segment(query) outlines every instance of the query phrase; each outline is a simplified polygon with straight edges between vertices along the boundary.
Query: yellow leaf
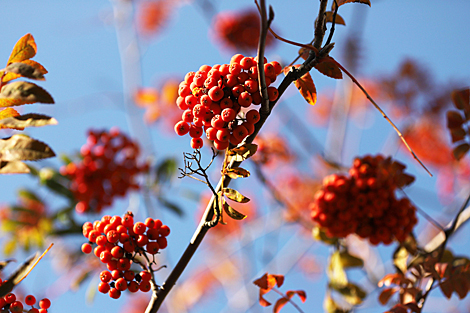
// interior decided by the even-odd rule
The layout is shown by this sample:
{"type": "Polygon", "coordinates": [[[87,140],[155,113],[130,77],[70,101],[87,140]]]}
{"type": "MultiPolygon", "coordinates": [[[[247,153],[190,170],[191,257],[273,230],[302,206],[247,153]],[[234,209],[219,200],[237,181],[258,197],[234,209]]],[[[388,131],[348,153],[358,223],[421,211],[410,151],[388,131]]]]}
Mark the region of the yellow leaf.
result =
{"type": "Polygon", "coordinates": [[[246,144],[246,143],[239,147],[238,147],[228,150],[227,155],[229,156],[233,156],[237,162],[243,161],[247,159],[256,153],[258,146],[255,144],[246,144]]]}
{"type": "Polygon", "coordinates": [[[247,216],[237,211],[225,202],[224,203],[223,208],[224,206],[224,211],[232,218],[236,220],[242,220],[246,218],[247,216]]]}
{"type": "Polygon", "coordinates": [[[15,109],[11,108],[7,108],[0,111],[0,129],[9,128],[21,130],[25,129],[24,128],[11,126],[12,125],[6,125],[3,120],[7,118],[15,117],[20,115],[15,109]]]}
{"type": "Polygon", "coordinates": [[[18,40],[14,47],[7,64],[8,65],[14,62],[20,62],[34,57],[37,51],[37,47],[32,35],[28,33],[18,40]]]}
{"type": "MultiPolygon", "coordinates": [[[[325,12],[326,17],[325,15],[326,22],[333,22],[333,15],[334,15],[332,11],[327,11],[329,12],[325,12]]],[[[338,14],[336,14],[335,21],[336,24],[346,25],[344,19],[338,14]]]]}
{"type": "Polygon", "coordinates": [[[237,167],[233,168],[225,169],[223,174],[224,174],[228,176],[233,179],[238,179],[236,178],[244,177],[245,178],[250,176],[250,172],[247,170],[240,167],[237,167]]]}
{"type": "Polygon", "coordinates": [[[228,188],[224,188],[223,191],[224,195],[228,197],[231,200],[241,203],[246,203],[250,201],[250,199],[242,195],[242,194],[235,190],[227,187],[228,188]]]}

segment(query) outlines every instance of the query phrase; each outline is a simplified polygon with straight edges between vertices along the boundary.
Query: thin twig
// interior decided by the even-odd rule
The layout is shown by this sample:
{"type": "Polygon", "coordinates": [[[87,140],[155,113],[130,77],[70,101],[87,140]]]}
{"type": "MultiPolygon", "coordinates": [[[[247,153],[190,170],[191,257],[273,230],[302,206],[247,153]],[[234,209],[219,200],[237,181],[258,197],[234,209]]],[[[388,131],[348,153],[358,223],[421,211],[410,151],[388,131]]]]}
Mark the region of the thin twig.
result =
{"type": "Polygon", "coordinates": [[[335,28],[336,18],[339,6],[338,5],[336,0],[334,0],[335,6],[335,10],[333,14],[333,16],[332,27],[331,25],[329,36],[326,43],[325,42],[325,46],[328,46],[330,43],[332,39],[334,32],[335,28]]]}
{"type": "Polygon", "coordinates": [[[367,92],[364,87],[360,84],[354,76],[350,73],[339,63],[334,59],[330,57],[330,61],[337,65],[361,90],[366,96],[369,100],[374,106],[391,125],[414,158],[426,171],[430,176],[434,176],[431,173],[418,157],[416,155],[407,142],[398,128],[390,119],[367,92]]]}

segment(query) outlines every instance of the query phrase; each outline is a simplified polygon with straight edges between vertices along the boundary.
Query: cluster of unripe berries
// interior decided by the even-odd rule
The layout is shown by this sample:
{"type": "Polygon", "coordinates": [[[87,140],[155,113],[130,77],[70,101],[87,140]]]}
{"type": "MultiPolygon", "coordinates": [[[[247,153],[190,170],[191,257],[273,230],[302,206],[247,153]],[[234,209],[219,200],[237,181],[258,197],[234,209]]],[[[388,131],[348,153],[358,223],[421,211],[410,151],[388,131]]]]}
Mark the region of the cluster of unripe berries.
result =
{"type": "MultiPolygon", "coordinates": [[[[259,89],[257,59],[252,57],[245,57],[239,53],[231,58],[230,64],[216,65],[212,66],[206,65],[201,66],[197,72],[189,72],[179,86],[177,105],[183,111],[182,118],[175,126],[176,133],[181,136],[188,134],[192,137],[190,146],[194,149],[200,149],[203,145],[202,136],[204,132],[208,139],[213,141],[215,149],[222,150],[228,147],[229,143],[236,146],[247,136],[254,132],[255,125],[260,119],[259,112],[255,109],[249,109],[251,105],[260,105],[262,100],[259,89]]],[[[275,101],[278,97],[278,90],[270,85],[282,71],[281,65],[275,61],[269,63],[265,60],[264,65],[269,101],[275,101]]]]}
{"type": "Polygon", "coordinates": [[[314,195],[314,201],[311,205],[311,216],[326,233],[330,237],[342,238],[354,233],[363,238],[368,238],[371,244],[376,245],[380,243],[389,244],[395,239],[401,242],[405,240],[417,222],[416,209],[407,198],[397,199],[395,193],[397,188],[409,183],[413,180],[411,176],[403,173],[404,165],[389,158],[385,159],[381,154],[374,157],[370,156],[356,159],[349,171],[349,176],[333,174],[324,178],[323,187],[314,195]]]}
{"type": "Polygon", "coordinates": [[[135,178],[138,174],[148,170],[148,164],[140,165],[137,160],[139,156],[140,150],[137,144],[123,134],[116,128],[112,128],[109,132],[105,131],[89,131],[86,144],[82,146],[80,152],[82,159],[80,162],[72,162],[64,166],[60,170],[61,174],[70,178],[71,182],[70,188],[77,202],[75,209],[78,213],[91,212],[100,212],[103,208],[111,205],[115,197],[121,197],[125,195],[129,189],[138,189],[139,185],[136,183],[135,178]]]}
{"type": "Polygon", "coordinates": [[[122,291],[128,290],[132,292],[142,291],[147,292],[151,289],[151,285],[150,281],[152,277],[151,273],[147,271],[143,271],[137,274],[130,269],[136,254],[144,255],[146,253],[153,255],[157,254],[159,250],[167,248],[167,241],[166,237],[170,234],[170,228],[162,223],[159,219],[155,219],[147,218],[144,223],[140,222],[134,223],[132,212],[128,212],[122,217],[105,215],[101,220],[97,220],[93,223],[87,221],[83,226],[83,234],[90,242],[84,243],[81,248],[84,253],[88,254],[92,252],[106,265],[108,270],[101,272],[100,277],[101,281],[97,289],[103,293],[108,293],[110,297],[116,299],[120,297],[122,291]],[[97,245],[94,249],[92,245],[97,245]]]}
{"type": "MultiPolygon", "coordinates": [[[[46,298],[40,300],[38,304],[39,308],[35,308],[34,306],[36,303],[36,298],[31,295],[26,296],[24,300],[24,304],[20,301],[19,301],[14,293],[9,293],[0,299],[0,312],[4,313],[15,312],[40,313],[47,313],[49,308],[51,305],[51,301],[46,298]],[[28,310],[27,306],[32,307],[28,310]]],[[[0,285],[2,284],[2,280],[0,278],[0,285]]]]}
{"type": "MultiPolygon", "coordinates": [[[[212,28],[218,38],[226,44],[226,45],[239,51],[254,51],[257,49],[260,35],[260,15],[255,9],[242,12],[222,12],[217,15],[214,20],[214,24],[212,28]]],[[[266,47],[271,46],[274,42],[274,36],[270,33],[268,33],[266,39],[266,47]]]]}

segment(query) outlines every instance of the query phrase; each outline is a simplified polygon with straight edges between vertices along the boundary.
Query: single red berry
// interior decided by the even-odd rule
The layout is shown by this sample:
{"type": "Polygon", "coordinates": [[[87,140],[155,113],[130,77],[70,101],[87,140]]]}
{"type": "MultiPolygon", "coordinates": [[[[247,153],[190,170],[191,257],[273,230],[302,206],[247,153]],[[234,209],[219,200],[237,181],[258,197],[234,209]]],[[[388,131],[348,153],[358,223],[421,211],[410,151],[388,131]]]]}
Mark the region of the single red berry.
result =
{"type": "Polygon", "coordinates": [[[200,98],[200,103],[206,107],[208,107],[209,108],[212,103],[212,102],[211,98],[207,95],[202,95],[200,98]]]}
{"type": "Polygon", "coordinates": [[[277,100],[277,99],[279,95],[277,88],[273,87],[268,87],[267,89],[268,93],[269,101],[273,101],[277,100]]]}
{"type": "Polygon", "coordinates": [[[118,278],[115,283],[115,288],[119,290],[120,291],[125,291],[127,288],[127,281],[125,279],[121,277],[122,278],[118,278]]]}
{"type": "Polygon", "coordinates": [[[149,218],[146,219],[144,223],[149,229],[154,228],[155,223],[154,219],[153,219],[149,217],[149,218]]]}
{"type": "Polygon", "coordinates": [[[184,121],[179,121],[175,126],[175,132],[180,136],[186,135],[189,131],[190,127],[188,123],[184,121]]]}
{"type": "Polygon", "coordinates": [[[150,281],[142,280],[139,285],[139,289],[144,292],[146,292],[150,291],[151,287],[150,281]]]}
{"type": "Polygon", "coordinates": [[[158,238],[157,242],[158,242],[160,249],[165,249],[167,246],[167,239],[165,237],[161,237],[159,238],[158,238]]]}
{"type": "Polygon", "coordinates": [[[214,86],[209,90],[208,94],[212,101],[217,101],[221,100],[224,96],[224,92],[220,87],[216,86],[214,86]]]}
{"type": "Polygon", "coordinates": [[[152,277],[150,273],[147,271],[142,271],[139,273],[142,281],[150,281],[151,277],[152,277]]]}
{"type": "Polygon", "coordinates": [[[119,270],[114,270],[111,272],[111,276],[113,280],[117,280],[117,279],[122,277],[123,276],[123,272],[119,270]]]}
{"type": "Polygon", "coordinates": [[[231,108],[225,108],[221,113],[221,117],[224,122],[231,122],[236,116],[236,111],[231,108]]]}
{"type": "Polygon", "coordinates": [[[229,143],[229,141],[222,142],[217,139],[214,140],[214,145],[215,149],[220,150],[224,150],[228,147],[229,143]]]}
{"type": "Polygon", "coordinates": [[[91,253],[92,249],[92,246],[88,243],[84,243],[81,247],[82,252],[86,254],[87,254],[91,253]]]}
{"type": "Polygon", "coordinates": [[[100,273],[100,280],[105,283],[107,283],[111,280],[112,276],[111,272],[105,270],[100,273]]]}
{"type": "Polygon", "coordinates": [[[47,298],[45,298],[39,301],[39,307],[43,309],[48,309],[51,305],[51,301],[47,298]]]}
{"type": "Polygon", "coordinates": [[[203,140],[200,138],[192,138],[190,144],[193,149],[199,149],[203,147],[203,140]]]}
{"type": "Polygon", "coordinates": [[[98,291],[105,294],[106,292],[107,294],[110,290],[110,285],[106,282],[100,282],[98,286],[98,291]]]}
{"type": "MultiPolygon", "coordinates": [[[[197,126],[195,125],[191,125],[189,131],[189,135],[193,138],[200,138],[202,135],[203,131],[202,127],[197,126]]],[[[143,223],[142,224],[145,226],[143,223]]]]}
{"type": "Polygon", "coordinates": [[[235,63],[239,64],[244,57],[242,54],[235,54],[231,59],[230,64],[234,64],[235,63]]]}
{"type": "Polygon", "coordinates": [[[26,313],[40,313],[40,311],[36,308],[32,308],[26,313]]]}
{"type": "Polygon", "coordinates": [[[107,263],[112,260],[112,255],[109,251],[105,250],[106,251],[101,252],[100,257],[101,262],[106,263],[107,263]]]}
{"type": "Polygon", "coordinates": [[[223,128],[223,129],[218,130],[216,136],[217,140],[219,140],[221,142],[226,142],[228,141],[230,136],[230,132],[227,128],[223,128]]]}
{"type": "Polygon", "coordinates": [[[141,235],[145,233],[147,227],[144,223],[140,222],[134,223],[133,230],[136,234],[141,235]]]}
{"type": "Polygon", "coordinates": [[[218,129],[217,129],[213,127],[207,127],[205,131],[207,139],[211,140],[215,140],[216,138],[216,136],[218,129]]]}
{"type": "Polygon", "coordinates": [[[221,129],[225,128],[226,124],[226,122],[224,122],[221,116],[221,115],[216,114],[218,115],[214,115],[214,116],[211,121],[211,124],[213,128],[217,129],[221,129]]]}
{"type": "Polygon", "coordinates": [[[160,233],[163,237],[167,237],[170,233],[170,228],[166,225],[162,225],[160,228],[160,233]]]}
{"type": "Polygon", "coordinates": [[[25,304],[28,305],[32,306],[33,305],[36,303],[36,299],[33,295],[29,295],[25,297],[25,304]]]}
{"type": "Polygon", "coordinates": [[[244,58],[240,60],[240,64],[244,70],[249,70],[253,65],[254,67],[255,63],[253,57],[244,57],[244,58]]]}
{"type": "Polygon", "coordinates": [[[146,246],[146,251],[151,254],[157,254],[160,248],[158,244],[158,242],[149,242],[146,246]]]}
{"type": "Polygon", "coordinates": [[[242,140],[248,135],[248,131],[247,130],[243,125],[239,125],[233,129],[233,134],[236,139],[242,140]]]}
{"type": "Polygon", "coordinates": [[[136,274],[132,271],[128,270],[124,272],[123,277],[128,281],[132,281],[134,279],[135,275],[136,274]]]}
{"type": "Polygon", "coordinates": [[[111,252],[112,256],[118,259],[122,258],[124,256],[124,252],[123,248],[122,248],[119,246],[114,246],[111,250],[111,252]]]}
{"type": "Polygon", "coordinates": [[[14,302],[10,304],[10,311],[13,312],[22,312],[23,310],[23,304],[19,301],[14,301],[14,302]]]}
{"type": "Polygon", "coordinates": [[[139,285],[138,283],[134,281],[131,281],[128,283],[128,287],[127,287],[130,292],[134,293],[138,291],[139,289],[139,285]]]}
{"type": "Polygon", "coordinates": [[[139,235],[137,240],[136,241],[137,246],[141,247],[145,246],[148,242],[148,237],[145,235],[139,235]]]}
{"type": "Polygon", "coordinates": [[[147,234],[148,239],[153,240],[154,240],[158,239],[159,235],[159,229],[153,228],[152,229],[148,229],[146,234],[147,234]]]}
{"type": "Polygon", "coordinates": [[[12,302],[16,301],[16,295],[12,293],[8,293],[4,298],[6,303],[9,304],[14,303],[12,302]]]}
{"type": "Polygon", "coordinates": [[[118,299],[121,295],[121,291],[119,291],[119,290],[115,288],[111,288],[108,293],[110,297],[114,299],[118,299]]]}
{"type": "Polygon", "coordinates": [[[260,116],[258,111],[256,110],[251,110],[246,113],[246,118],[247,122],[254,124],[255,124],[260,120],[260,116]]]}

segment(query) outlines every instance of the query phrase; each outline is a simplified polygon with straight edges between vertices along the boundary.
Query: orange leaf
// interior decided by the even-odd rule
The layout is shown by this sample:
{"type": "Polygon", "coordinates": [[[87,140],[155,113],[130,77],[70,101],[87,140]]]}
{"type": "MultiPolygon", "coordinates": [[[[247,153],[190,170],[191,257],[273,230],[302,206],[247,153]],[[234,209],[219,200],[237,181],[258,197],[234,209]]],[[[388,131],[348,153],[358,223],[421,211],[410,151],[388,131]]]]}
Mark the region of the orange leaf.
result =
{"type": "Polygon", "coordinates": [[[392,288],[387,288],[383,290],[382,291],[379,296],[379,302],[383,305],[387,304],[389,300],[398,290],[397,286],[392,288]]]}
{"type": "Polygon", "coordinates": [[[331,57],[324,57],[315,67],[319,72],[329,77],[336,79],[342,79],[343,77],[342,72],[338,66],[333,62],[329,61],[330,59],[331,61],[331,57]]]}
{"type": "Polygon", "coordinates": [[[21,73],[11,72],[13,71],[8,71],[6,74],[3,78],[2,82],[7,82],[18,78],[22,76],[28,78],[30,78],[40,80],[45,80],[43,76],[49,72],[39,63],[35,61],[31,60],[23,60],[25,61],[18,62],[14,62],[14,64],[25,64],[29,66],[32,70],[30,75],[21,75],[21,73]]]}
{"type": "Polygon", "coordinates": [[[141,88],[139,89],[138,89],[134,96],[134,101],[138,107],[146,107],[156,103],[158,99],[158,95],[157,91],[153,88],[141,88]]]}
{"type": "Polygon", "coordinates": [[[28,33],[18,40],[14,47],[9,59],[7,65],[14,62],[20,62],[34,57],[37,51],[37,47],[32,35],[28,33]]]}
{"type": "MultiPolygon", "coordinates": [[[[315,105],[317,98],[316,88],[310,73],[306,72],[308,73],[305,74],[294,82],[295,85],[299,90],[301,94],[309,104],[314,105],[315,105]]],[[[287,74],[290,70],[291,69],[286,67],[285,69],[284,67],[284,74],[287,75],[287,74]]],[[[298,67],[301,65],[296,65],[294,66],[298,67]]]]}
{"type": "MultiPolygon", "coordinates": [[[[15,109],[11,108],[7,108],[0,111],[0,121],[6,118],[11,117],[15,117],[20,115],[15,109]]],[[[25,128],[17,128],[5,126],[4,125],[0,123],[0,129],[8,128],[12,128],[20,130],[22,130],[25,128]]]]}
{"type": "MultiPolygon", "coordinates": [[[[327,11],[329,12],[325,12],[325,16],[326,22],[333,22],[333,17],[334,13],[331,11],[327,11]]],[[[336,24],[346,25],[344,19],[338,14],[336,14],[335,21],[336,24]]]]}
{"type": "Polygon", "coordinates": [[[294,291],[290,290],[286,292],[287,297],[290,298],[291,298],[296,294],[298,295],[302,302],[305,302],[306,300],[306,295],[305,291],[301,290],[298,290],[294,291]]]}
{"type": "Polygon", "coordinates": [[[273,309],[273,313],[279,313],[280,311],[285,305],[289,300],[285,298],[281,298],[277,300],[273,309]]]}
{"type": "Polygon", "coordinates": [[[265,273],[261,278],[255,280],[253,283],[262,289],[270,290],[275,286],[279,287],[282,286],[284,280],[284,276],[282,275],[278,275],[265,273]]]}
{"type": "MultiPolygon", "coordinates": [[[[369,0],[337,0],[336,3],[340,6],[347,3],[361,3],[366,4],[370,6],[371,6],[371,4],[369,0]]],[[[332,7],[332,11],[334,11],[336,7],[335,2],[333,2],[332,7]]]]}

